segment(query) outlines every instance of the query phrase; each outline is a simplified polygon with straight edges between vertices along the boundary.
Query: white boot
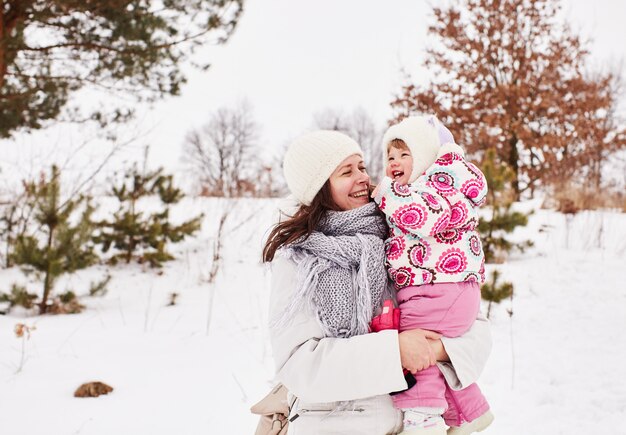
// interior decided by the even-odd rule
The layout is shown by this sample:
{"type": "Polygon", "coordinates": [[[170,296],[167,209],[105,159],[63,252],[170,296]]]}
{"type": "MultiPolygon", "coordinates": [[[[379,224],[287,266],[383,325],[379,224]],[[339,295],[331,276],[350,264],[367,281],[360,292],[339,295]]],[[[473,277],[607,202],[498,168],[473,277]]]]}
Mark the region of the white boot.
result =
{"type": "Polygon", "coordinates": [[[482,415],[474,420],[470,422],[466,422],[460,426],[452,426],[447,430],[447,435],[469,435],[475,432],[480,432],[487,428],[493,421],[495,416],[489,410],[482,415]]]}
{"type": "Polygon", "coordinates": [[[444,409],[430,408],[410,408],[408,409],[404,409],[404,420],[403,418],[404,429],[399,435],[446,435],[446,426],[441,415],[444,409]]]}

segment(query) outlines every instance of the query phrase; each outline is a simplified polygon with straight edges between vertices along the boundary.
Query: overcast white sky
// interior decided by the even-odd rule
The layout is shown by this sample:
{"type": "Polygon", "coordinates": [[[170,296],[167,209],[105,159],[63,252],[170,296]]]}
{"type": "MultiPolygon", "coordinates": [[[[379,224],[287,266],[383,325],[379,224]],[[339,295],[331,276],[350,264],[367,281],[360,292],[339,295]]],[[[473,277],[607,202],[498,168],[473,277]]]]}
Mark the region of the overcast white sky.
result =
{"type": "MultiPolygon", "coordinates": [[[[427,26],[431,19],[429,4],[441,4],[438,0],[260,0],[247,0],[245,11],[233,36],[225,46],[212,48],[205,54],[213,66],[206,72],[193,71],[181,96],[160,102],[151,110],[142,113],[136,125],[141,130],[151,130],[125,158],[138,158],[140,146],[151,143],[150,164],[178,168],[181,147],[187,130],[205,123],[210,112],[224,105],[232,105],[245,98],[252,104],[256,118],[262,128],[260,143],[273,150],[311,126],[313,113],[327,107],[349,109],[362,105],[382,126],[391,115],[389,103],[402,84],[401,68],[409,71],[416,80],[427,80],[427,72],[420,68],[427,26]]],[[[626,57],[626,24],[626,2],[621,0],[565,0],[563,4],[564,14],[581,34],[593,38],[592,50],[593,62],[599,65],[626,57]]],[[[64,143],[80,143],[80,135],[54,132],[24,137],[2,143],[4,149],[20,150],[20,155],[38,156],[41,162],[49,161],[45,142],[64,143]]]]}

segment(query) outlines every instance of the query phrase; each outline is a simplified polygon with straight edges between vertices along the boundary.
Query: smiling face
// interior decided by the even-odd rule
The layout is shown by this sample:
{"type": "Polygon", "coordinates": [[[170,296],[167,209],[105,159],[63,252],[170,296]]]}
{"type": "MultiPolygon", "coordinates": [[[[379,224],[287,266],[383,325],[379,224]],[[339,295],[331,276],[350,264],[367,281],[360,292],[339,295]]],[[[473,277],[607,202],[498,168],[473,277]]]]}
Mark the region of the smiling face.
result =
{"type": "Polygon", "coordinates": [[[342,161],[329,178],[332,199],[339,208],[344,211],[350,210],[365,205],[369,202],[369,190],[370,179],[361,156],[355,154],[342,161]]]}
{"type": "Polygon", "coordinates": [[[401,184],[408,184],[409,179],[413,168],[413,158],[411,152],[403,141],[396,139],[389,143],[386,171],[386,175],[395,181],[401,184]]]}

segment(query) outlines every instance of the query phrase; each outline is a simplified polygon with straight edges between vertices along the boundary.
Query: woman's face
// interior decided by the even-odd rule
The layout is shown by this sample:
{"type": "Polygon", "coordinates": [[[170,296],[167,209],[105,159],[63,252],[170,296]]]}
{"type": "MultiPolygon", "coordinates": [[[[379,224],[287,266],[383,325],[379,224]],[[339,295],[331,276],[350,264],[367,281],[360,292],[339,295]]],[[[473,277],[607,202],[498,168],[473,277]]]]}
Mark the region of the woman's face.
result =
{"type": "Polygon", "coordinates": [[[362,157],[355,154],[345,159],[335,170],[329,178],[330,184],[331,195],[334,202],[341,210],[346,211],[366,205],[369,201],[369,186],[370,180],[365,167],[362,157]]]}

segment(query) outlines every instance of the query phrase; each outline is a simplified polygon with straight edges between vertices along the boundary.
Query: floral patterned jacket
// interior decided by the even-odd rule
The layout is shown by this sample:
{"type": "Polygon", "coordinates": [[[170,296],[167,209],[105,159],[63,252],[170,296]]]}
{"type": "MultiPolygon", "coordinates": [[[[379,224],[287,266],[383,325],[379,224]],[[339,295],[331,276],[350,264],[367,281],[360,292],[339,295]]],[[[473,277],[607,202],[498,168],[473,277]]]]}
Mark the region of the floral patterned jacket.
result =
{"type": "Polygon", "coordinates": [[[477,209],[486,201],[487,185],[484,175],[476,166],[465,160],[463,151],[457,144],[448,143],[443,145],[437,156],[437,160],[412,184],[402,185],[386,177],[381,181],[375,200],[381,211],[385,213],[390,230],[390,238],[385,242],[388,272],[397,290],[407,287],[433,283],[470,281],[484,282],[484,255],[477,227],[479,219],[477,209]]]}

